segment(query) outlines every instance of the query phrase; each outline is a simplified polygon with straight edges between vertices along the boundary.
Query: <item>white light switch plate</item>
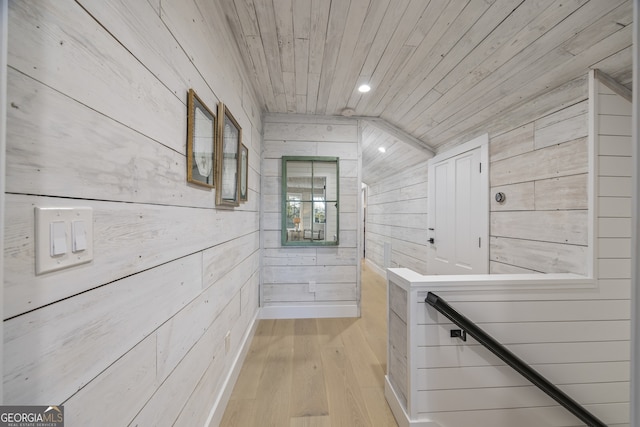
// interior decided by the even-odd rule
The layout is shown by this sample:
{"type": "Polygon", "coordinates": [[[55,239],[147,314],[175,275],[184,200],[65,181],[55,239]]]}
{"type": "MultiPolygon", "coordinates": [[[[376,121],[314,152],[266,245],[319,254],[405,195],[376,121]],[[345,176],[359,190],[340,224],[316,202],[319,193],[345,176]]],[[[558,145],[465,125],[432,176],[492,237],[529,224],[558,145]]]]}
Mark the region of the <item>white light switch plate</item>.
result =
{"type": "Polygon", "coordinates": [[[36,274],[41,274],[89,262],[93,259],[93,215],[92,208],[87,207],[71,208],[43,208],[35,207],[35,214],[36,274]],[[56,224],[56,231],[61,226],[60,222],[64,224],[64,234],[58,231],[54,234],[59,238],[63,234],[66,241],[64,246],[65,252],[58,255],[53,255],[52,244],[52,224],[56,224]],[[82,235],[77,234],[82,228],[82,235]],[[71,226],[76,221],[76,227],[71,226]],[[86,249],[78,250],[82,246],[86,249]],[[80,221],[81,227],[77,226],[80,221]]]}

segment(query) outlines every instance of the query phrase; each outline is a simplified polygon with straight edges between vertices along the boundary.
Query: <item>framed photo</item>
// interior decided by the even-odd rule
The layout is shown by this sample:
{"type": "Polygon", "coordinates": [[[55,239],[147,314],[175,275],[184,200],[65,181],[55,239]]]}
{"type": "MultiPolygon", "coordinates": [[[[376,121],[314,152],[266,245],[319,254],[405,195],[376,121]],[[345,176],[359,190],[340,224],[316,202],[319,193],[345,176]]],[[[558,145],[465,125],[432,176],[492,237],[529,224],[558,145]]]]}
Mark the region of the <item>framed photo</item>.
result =
{"type": "Polygon", "coordinates": [[[243,144],[241,144],[240,157],[240,186],[239,191],[240,193],[239,198],[242,203],[248,201],[248,148],[243,144]]]}
{"type": "Polygon", "coordinates": [[[239,188],[240,178],[239,174],[240,164],[240,150],[242,134],[241,128],[231,113],[221,101],[218,105],[218,134],[216,144],[216,206],[228,206],[232,207],[239,206],[239,199],[240,193],[239,188]]]}
{"type": "Polygon", "coordinates": [[[193,89],[189,89],[188,96],[188,116],[187,139],[187,181],[192,183],[210,188],[214,187],[215,142],[216,128],[216,117],[212,112],[197,95],[193,89]]]}

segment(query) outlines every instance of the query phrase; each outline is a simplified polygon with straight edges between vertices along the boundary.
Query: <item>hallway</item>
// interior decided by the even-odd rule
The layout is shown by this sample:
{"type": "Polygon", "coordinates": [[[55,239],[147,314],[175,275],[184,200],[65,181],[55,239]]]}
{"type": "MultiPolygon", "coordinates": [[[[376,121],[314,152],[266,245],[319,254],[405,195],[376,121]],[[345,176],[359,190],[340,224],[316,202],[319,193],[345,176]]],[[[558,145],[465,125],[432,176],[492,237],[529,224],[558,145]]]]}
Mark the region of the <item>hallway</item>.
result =
{"type": "Polygon", "coordinates": [[[224,415],[221,426],[262,426],[289,427],[312,426],[397,426],[384,397],[384,376],[386,369],[386,281],[363,264],[362,273],[362,309],[360,318],[278,320],[261,320],[224,415]]]}

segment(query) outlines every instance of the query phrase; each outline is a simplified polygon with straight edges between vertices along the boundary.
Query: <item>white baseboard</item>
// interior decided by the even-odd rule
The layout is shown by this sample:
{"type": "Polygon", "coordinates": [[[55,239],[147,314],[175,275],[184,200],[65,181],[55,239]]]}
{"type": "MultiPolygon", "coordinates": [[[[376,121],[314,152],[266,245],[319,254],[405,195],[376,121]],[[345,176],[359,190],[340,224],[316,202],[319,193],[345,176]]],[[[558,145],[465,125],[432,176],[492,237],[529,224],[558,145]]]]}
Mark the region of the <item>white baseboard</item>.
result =
{"type": "Polygon", "coordinates": [[[260,318],[265,319],[291,319],[314,318],[358,317],[360,316],[358,304],[354,302],[345,304],[329,304],[323,305],[307,304],[285,305],[281,304],[275,305],[266,305],[261,308],[260,313],[260,318]]]}
{"type": "Polygon", "coordinates": [[[385,385],[384,394],[399,427],[440,427],[440,424],[431,421],[423,420],[411,420],[389,380],[388,376],[385,375],[385,385]]]}
{"type": "Polygon", "coordinates": [[[238,378],[246,356],[249,349],[258,324],[260,310],[258,310],[245,334],[239,351],[231,366],[223,385],[222,390],[210,411],[209,415],[204,427],[210,427],[219,426],[236,382],[238,378]]]}
{"type": "Polygon", "coordinates": [[[383,268],[379,266],[369,259],[365,258],[365,262],[368,268],[369,268],[382,277],[386,280],[387,278],[387,274],[386,269],[383,268]]]}

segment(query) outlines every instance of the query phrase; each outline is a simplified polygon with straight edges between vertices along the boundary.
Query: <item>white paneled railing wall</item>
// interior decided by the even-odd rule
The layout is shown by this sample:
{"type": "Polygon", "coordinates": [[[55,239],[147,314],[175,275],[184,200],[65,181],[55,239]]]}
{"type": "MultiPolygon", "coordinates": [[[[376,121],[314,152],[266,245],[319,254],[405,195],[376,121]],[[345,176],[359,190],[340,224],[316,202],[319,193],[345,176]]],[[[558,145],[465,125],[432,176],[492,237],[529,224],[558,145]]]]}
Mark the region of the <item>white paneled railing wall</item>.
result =
{"type": "Polygon", "coordinates": [[[507,274],[476,276],[424,276],[407,269],[389,269],[389,351],[386,396],[401,425],[441,427],[468,425],[483,427],[509,427],[574,426],[580,424],[578,420],[471,338],[466,343],[450,336],[449,331],[458,328],[424,302],[427,292],[433,291],[447,300],[452,307],[473,321],[557,386],[610,426],[629,426],[630,328],[631,147],[631,103],[600,82],[593,71],[590,76],[589,115],[592,123],[591,132],[592,221],[593,275],[557,274],[507,274]]]}

